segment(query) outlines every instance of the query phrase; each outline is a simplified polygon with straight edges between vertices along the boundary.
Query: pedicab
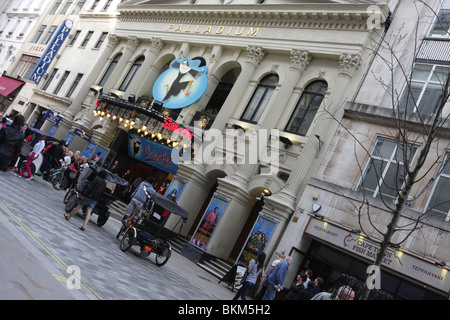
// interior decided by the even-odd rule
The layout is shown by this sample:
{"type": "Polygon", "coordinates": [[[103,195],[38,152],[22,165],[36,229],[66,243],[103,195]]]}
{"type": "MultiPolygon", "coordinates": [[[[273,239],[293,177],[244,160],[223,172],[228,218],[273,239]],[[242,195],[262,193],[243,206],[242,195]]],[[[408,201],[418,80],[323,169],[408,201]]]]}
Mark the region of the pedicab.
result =
{"type": "MultiPolygon", "coordinates": [[[[105,179],[107,182],[124,186],[128,186],[128,181],[95,164],[91,164],[90,166],[82,170],[89,170],[87,173],[83,171],[83,178],[77,183],[75,187],[68,190],[63,201],[65,204],[65,210],[68,214],[78,205],[86,190],[90,181],[102,170],[106,171],[107,175],[105,179]]],[[[109,218],[110,214],[110,210],[109,206],[118,198],[114,196],[108,187],[103,193],[101,198],[92,211],[92,214],[98,214],[97,223],[98,226],[103,226],[109,218]]],[[[83,217],[86,215],[87,207],[82,208],[83,217]]]]}
{"type": "MultiPolygon", "coordinates": [[[[176,235],[173,231],[169,230],[164,227],[170,215],[173,214],[180,216],[183,220],[183,222],[187,220],[188,216],[188,212],[176,203],[158,193],[148,190],[144,186],[144,192],[146,193],[147,199],[139,213],[139,217],[135,223],[130,225],[125,231],[120,243],[120,249],[124,252],[128,251],[133,245],[139,246],[141,258],[148,256],[152,253],[155,253],[155,262],[157,266],[163,266],[170,258],[172,249],[169,240],[176,235]]],[[[117,237],[118,238],[122,232],[122,228],[117,237]]]]}

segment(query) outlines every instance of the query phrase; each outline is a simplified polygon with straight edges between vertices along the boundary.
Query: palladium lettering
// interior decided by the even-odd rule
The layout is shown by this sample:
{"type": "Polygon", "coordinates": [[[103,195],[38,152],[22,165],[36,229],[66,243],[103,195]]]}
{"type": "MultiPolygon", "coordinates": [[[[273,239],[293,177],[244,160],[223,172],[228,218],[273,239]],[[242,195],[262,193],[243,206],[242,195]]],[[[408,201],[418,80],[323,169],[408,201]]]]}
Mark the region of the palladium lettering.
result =
{"type": "Polygon", "coordinates": [[[176,32],[204,34],[233,35],[240,36],[244,34],[247,36],[257,36],[260,28],[247,27],[238,27],[232,26],[228,27],[222,26],[199,26],[201,25],[191,26],[190,24],[183,26],[182,24],[180,25],[170,24],[166,31],[171,31],[176,32]]]}

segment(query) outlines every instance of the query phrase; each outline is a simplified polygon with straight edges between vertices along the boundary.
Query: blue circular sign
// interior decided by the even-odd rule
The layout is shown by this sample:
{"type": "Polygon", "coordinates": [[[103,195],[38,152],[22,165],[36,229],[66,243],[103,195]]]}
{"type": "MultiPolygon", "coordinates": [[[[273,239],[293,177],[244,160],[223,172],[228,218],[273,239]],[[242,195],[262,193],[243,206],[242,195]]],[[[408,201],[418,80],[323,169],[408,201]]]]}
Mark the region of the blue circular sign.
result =
{"type": "Polygon", "coordinates": [[[199,100],[206,90],[208,80],[206,75],[209,69],[205,66],[200,67],[201,60],[181,59],[174,59],[170,64],[169,69],[162,73],[155,82],[153,88],[153,98],[157,101],[162,102],[164,108],[173,109],[179,109],[190,105],[199,100]]]}

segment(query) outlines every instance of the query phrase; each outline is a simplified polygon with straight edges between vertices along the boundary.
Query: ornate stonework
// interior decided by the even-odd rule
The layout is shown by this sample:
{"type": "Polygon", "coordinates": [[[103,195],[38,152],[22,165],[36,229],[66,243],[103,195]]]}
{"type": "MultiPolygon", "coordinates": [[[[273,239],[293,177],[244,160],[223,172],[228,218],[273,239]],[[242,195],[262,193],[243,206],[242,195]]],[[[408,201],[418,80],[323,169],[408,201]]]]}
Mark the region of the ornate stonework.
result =
{"type": "Polygon", "coordinates": [[[248,60],[256,65],[260,65],[259,64],[265,56],[265,52],[263,48],[259,46],[248,46],[247,49],[247,54],[248,60]]]}
{"type": "Polygon", "coordinates": [[[340,55],[339,62],[339,66],[338,64],[339,69],[343,74],[348,76],[351,77],[354,73],[356,71],[360,68],[362,61],[360,54],[356,54],[344,53],[340,55]]]}
{"type": "Polygon", "coordinates": [[[127,45],[133,49],[136,49],[139,45],[140,43],[137,37],[135,36],[128,36],[127,41],[127,45]]]}
{"type": "Polygon", "coordinates": [[[296,49],[292,49],[290,58],[292,66],[294,66],[303,71],[307,68],[312,58],[310,52],[307,50],[296,49]]]}

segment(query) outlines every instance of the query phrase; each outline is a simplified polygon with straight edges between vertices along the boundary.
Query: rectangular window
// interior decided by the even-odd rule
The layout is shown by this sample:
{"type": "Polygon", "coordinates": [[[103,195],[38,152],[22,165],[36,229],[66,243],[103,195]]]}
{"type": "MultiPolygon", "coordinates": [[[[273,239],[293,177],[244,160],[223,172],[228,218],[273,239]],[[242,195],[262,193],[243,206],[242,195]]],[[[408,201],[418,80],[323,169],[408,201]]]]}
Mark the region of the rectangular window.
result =
{"type": "Polygon", "coordinates": [[[53,25],[53,27],[52,25],[46,35],[42,41],[42,44],[48,44],[48,43],[52,37],[55,32],[57,28],[57,26],[53,25]]]}
{"type": "Polygon", "coordinates": [[[84,39],[81,44],[81,47],[86,47],[87,44],[92,36],[93,32],[94,31],[89,31],[85,38],[84,39]]]}
{"type": "Polygon", "coordinates": [[[81,32],[81,30],[76,30],[75,34],[73,36],[68,45],[72,46],[75,43],[81,32]]]}
{"type": "Polygon", "coordinates": [[[56,1],[55,5],[54,5],[49,14],[52,15],[56,14],[55,13],[58,9],[62,2],[62,0],[57,0],[59,1],[56,1]]]}
{"type": "Polygon", "coordinates": [[[112,0],[107,0],[107,1],[104,7],[103,6],[103,10],[108,10],[108,9],[111,5],[112,4],[112,0]]]}
{"type": "Polygon", "coordinates": [[[417,112],[426,115],[434,115],[439,106],[442,101],[445,92],[443,87],[449,75],[450,70],[449,66],[416,63],[412,72],[410,81],[406,84],[399,102],[398,108],[401,110],[405,110],[408,112],[417,112]]]}
{"type": "Polygon", "coordinates": [[[67,12],[70,6],[72,5],[73,1],[74,0],[68,0],[63,8],[60,13],[60,15],[65,15],[67,12]]]}
{"type": "Polygon", "coordinates": [[[446,221],[450,221],[450,203],[449,199],[450,181],[450,153],[447,153],[443,164],[440,169],[439,175],[435,183],[434,189],[432,193],[431,197],[427,206],[427,210],[431,214],[436,215],[442,217],[446,221]]]}
{"type": "Polygon", "coordinates": [[[39,60],[39,57],[37,57],[26,55],[22,55],[12,74],[14,76],[18,76],[24,79],[28,79],[28,78],[35,66],[39,60]]]}
{"type": "Polygon", "coordinates": [[[55,68],[50,75],[46,81],[41,89],[45,91],[49,86],[52,81],[56,75],[58,71],[59,70],[55,68]]]}
{"type": "Polygon", "coordinates": [[[390,198],[394,201],[401,189],[406,176],[403,161],[405,156],[410,165],[417,151],[417,147],[408,145],[404,151],[403,146],[392,141],[383,138],[379,138],[373,151],[358,189],[360,191],[364,191],[366,195],[379,198],[383,197],[384,201],[390,198]]]}
{"type": "Polygon", "coordinates": [[[54,94],[58,94],[58,93],[66,80],[70,73],[70,71],[65,71],[64,75],[63,75],[58,84],[53,92],[54,94]]]}
{"type": "Polygon", "coordinates": [[[95,0],[92,5],[90,9],[90,10],[94,10],[98,5],[100,1],[99,0],[95,0]]]}
{"type": "Polygon", "coordinates": [[[31,43],[37,43],[40,38],[42,35],[47,26],[48,25],[41,25],[35,35],[31,41],[31,43]]]}
{"type": "Polygon", "coordinates": [[[450,0],[444,0],[435,20],[434,24],[429,34],[430,37],[445,38],[450,38],[450,0]]]}
{"type": "Polygon", "coordinates": [[[81,79],[83,76],[84,75],[79,73],[74,81],[70,87],[66,95],[67,98],[69,98],[73,93],[81,80],[81,79]]]}
{"type": "Polygon", "coordinates": [[[86,0],[79,0],[73,10],[71,14],[72,15],[77,15],[81,10],[86,2],[86,0]]]}
{"type": "Polygon", "coordinates": [[[102,33],[94,47],[95,48],[97,49],[100,48],[102,44],[105,40],[108,34],[108,32],[102,32],[102,33]]]}

